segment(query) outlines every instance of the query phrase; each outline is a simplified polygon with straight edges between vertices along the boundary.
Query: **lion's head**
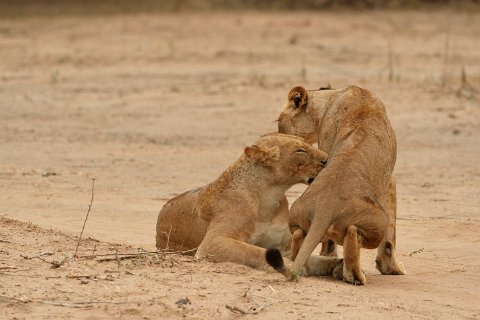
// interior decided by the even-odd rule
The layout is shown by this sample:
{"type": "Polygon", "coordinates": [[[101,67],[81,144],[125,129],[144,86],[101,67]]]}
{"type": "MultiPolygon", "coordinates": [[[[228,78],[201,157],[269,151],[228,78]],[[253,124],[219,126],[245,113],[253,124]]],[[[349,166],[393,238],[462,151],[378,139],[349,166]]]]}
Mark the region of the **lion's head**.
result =
{"type": "MultiPolygon", "coordinates": [[[[305,139],[306,142],[312,144],[318,142],[318,118],[319,120],[318,110],[315,104],[309,96],[309,94],[306,89],[300,86],[298,86],[291,89],[288,95],[288,99],[286,104],[278,119],[278,131],[281,133],[297,135],[305,139]]],[[[326,89],[331,89],[329,88],[322,88],[319,90],[326,89]]]]}
{"type": "Polygon", "coordinates": [[[328,155],[324,152],[314,147],[303,139],[297,136],[275,133],[267,134],[259,138],[254,145],[245,148],[246,157],[258,164],[271,170],[272,178],[275,183],[292,185],[298,183],[304,183],[308,184],[312,182],[316,176],[323,168],[327,159],[328,155]]]}

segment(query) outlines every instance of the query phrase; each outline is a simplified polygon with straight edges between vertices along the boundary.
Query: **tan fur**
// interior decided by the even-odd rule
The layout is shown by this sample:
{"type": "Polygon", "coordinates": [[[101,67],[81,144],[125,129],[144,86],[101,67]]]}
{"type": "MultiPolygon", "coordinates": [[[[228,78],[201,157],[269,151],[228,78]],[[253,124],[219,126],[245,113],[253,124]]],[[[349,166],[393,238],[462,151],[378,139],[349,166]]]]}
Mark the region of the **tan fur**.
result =
{"type": "Polygon", "coordinates": [[[326,168],[322,171],[301,197],[295,201],[291,208],[289,221],[290,229],[297,243],[302,243],[294,262],[292,271],[294,275],[301,269],[316,246],[323,241],[322,254],[336,256],[336,248],[332,243],[328,246],[329,240],[344,246],[344,262],[342,276],[345,281],[356,284],[365,284],[366,280],[360,266],[360,248],[378,248],[377,267],[383,274],[404,274],[405,270],[401,264],[396,261],[394,249],[395,242],[396,198],[395,180],[392,175],[396,158],[396,139],[382,102],[367,90],[353,86],[336,90],[316,90],[308,91],[301,87],[295,87],[289,92],[287,103],[279,118],[279,132],[298,135],[311,143],[318,142],[318,147],[329,154],[326,168]],[[296,108],[294,98],[298,101],[306,101],[302,106],[296,108]],[[301,234],[306,234],[305,239],[298,239],[301,234]]]}
{"type": "MultiPolygon", "coordinates": [[[[187,250],[199,247],[195,255],[198,259],[208,257],[215,262],[234,262],[265,270],[272,270],[264,260],[266,248],[277,247],[285,254],[289,253],[291,237],[288,228],[288,203],[284,193],[294,184],[311,182],[324,166],[327,155],[298,137],[280,134],[269,134],[260,138],[255,145],[245,148],[244,154],[213,182],[202,188],[190,191],[174,198],[167,202],[158,216],[156,242],[157,248],[167,248],[175,250],[187,250]]],[[[307,261],[307,266],[312,269],[311,273],[331,274],[340,259],[315,259],[307,261]]]]}

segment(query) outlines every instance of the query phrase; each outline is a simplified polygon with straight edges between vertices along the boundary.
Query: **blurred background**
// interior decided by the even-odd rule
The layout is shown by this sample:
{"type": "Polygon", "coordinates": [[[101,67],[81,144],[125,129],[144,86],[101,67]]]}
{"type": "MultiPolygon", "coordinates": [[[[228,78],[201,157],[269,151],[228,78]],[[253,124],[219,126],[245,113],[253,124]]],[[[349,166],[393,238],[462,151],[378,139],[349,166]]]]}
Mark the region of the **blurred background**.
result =
{"type": "Polygon", "coordinates": [[[91,14],[147,12],[158,11],[205,10],[329,10],[336,9],[345,10],[398,9],[421,9],[428,10],[441,8],[466,9],[475,8],[480,2],[476,0],[299,0],[223,0],[139,0],[135,1],[123,0],[80,0],[74,1],[52,0],[2,0],[0,6],[4,15],[45,14],[91,14]]]}

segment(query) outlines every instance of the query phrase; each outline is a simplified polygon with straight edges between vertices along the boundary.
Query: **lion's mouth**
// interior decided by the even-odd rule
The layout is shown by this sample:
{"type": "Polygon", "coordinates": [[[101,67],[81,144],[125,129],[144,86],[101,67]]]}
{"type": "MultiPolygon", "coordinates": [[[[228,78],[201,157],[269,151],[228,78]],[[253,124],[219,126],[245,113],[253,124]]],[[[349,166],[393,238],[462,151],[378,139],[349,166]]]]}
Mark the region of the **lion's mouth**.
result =
{"type": "Polygon", "coordinates": [[[309,185],[314,181],[315,177],[310,177],[309,179],[308,177],[307,184],[309,185]]]}
{"type": "Polygon", "coordinates": [[[326,166],[327,162],[327,160],[323,161],[320,161],[323,166],[326,166]]]}

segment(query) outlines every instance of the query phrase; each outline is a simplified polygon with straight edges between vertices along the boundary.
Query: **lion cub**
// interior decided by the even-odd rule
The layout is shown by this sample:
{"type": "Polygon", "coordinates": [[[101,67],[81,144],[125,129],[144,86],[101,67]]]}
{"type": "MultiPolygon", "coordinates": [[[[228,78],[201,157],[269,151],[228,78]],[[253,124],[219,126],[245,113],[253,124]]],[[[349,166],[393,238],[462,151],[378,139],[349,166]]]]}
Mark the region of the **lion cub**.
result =
{"type": "MultiPolygon", "coordinates": [[[[168,201],[159,213],[156,229],[156,246],[160,249],[186,250],[198,248],[194,257],[199,258],[209,257],[215,262],[233,262],[264,270],[271,270],[264,258],[267,248],[274,246],[281,249],[285,255],[289,251],[291,236],[288,227],[288,203],[284,193],[293,185],[299,183],[310,184],[324,166],[328,155],[312,146],[299,137],[282,134],[268,134],[259,138],[254,145],[245,148],[244,154],[213,182],[201,188],[184,193],[168,201]]],[[[311,274],[320,274],[331,273],[339,260],[325,262],[317,257],[307,263],[311,274]]]]}

